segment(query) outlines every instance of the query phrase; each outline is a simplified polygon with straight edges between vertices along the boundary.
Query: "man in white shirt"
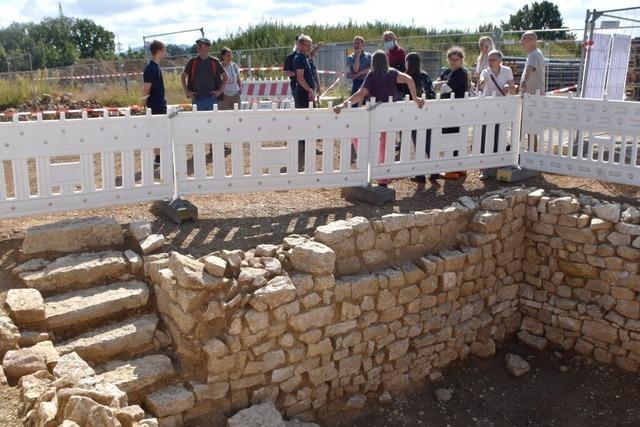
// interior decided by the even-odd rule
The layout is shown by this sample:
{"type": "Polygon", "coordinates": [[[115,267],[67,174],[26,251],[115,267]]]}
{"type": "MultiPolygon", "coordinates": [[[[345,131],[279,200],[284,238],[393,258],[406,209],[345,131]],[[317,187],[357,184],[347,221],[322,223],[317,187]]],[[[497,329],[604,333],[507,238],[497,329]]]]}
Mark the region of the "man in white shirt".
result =
{"type": "Polygon", "coordinates": [[[537,36],[535,32],[531,31],[526,31],[521,38],[521,45],[524,51],[528,53],[524,71],[521,78],[520,89],[520,94],[534,94],[538,93],[544,96],[545,90],[545,76],[544,71],[545,63],[545,59],[542,53],[537,47],[537,36]]]}
{"type": "MultiPolygon", "coordinates": [[[[502,65],[503,54],[497,50],[492,50],[488,55],[489,68],[482,70],[478,84],[478,88],[482,91],[483,96],[492,96],[496,97],[505,96],[515,93],[514,77],[512,70],[508,67],[502,65]]],[[[500,129],[500,125],[496,124],[494,128],[494,141],[492,154],[498,152],[500,129]]],[[[485,180],[495,176],[496,172],[495,168],[481,170],[480,179],[485,180]]],[[[480,152],[485,155],[485,148],[487,125],[482,125],[481,146],[480,152]]]]}

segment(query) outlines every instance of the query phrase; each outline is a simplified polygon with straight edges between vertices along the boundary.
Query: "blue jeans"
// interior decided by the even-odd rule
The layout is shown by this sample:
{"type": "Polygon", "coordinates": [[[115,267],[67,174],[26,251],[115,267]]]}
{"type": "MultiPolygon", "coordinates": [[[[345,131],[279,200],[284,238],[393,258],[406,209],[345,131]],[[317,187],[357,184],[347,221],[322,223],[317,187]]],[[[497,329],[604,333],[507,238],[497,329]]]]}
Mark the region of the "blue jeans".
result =
{"type": "Polygon", "coordinates": [[[201,97],[195,96],[192,100],[193,104],[197,105],[197,111],[211,111],[214,109],[214,105],[218,103],[217,97],[213,96],[207,96],[201,97]]]}

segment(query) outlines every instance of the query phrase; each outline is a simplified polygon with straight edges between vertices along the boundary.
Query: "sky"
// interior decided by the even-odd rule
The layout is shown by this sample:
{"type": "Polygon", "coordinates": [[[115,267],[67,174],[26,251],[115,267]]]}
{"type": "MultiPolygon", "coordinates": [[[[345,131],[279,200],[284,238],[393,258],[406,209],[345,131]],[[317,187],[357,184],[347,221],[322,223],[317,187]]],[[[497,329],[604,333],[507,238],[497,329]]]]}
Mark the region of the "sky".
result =
{"type": "MultiPolygon", "coordinates": [[[[61,0],[64,15],[74,17],[91,19],[115,33],[123,48],[142,46],[142,36],[204,27],[205,35],[214,39],[266,20],[275,20],[287,23],[304,24],[321,24],[352,21],[361,23],[378,20],[395,23],[412,24],[429,28],[461,28],[476,29],[479,24],[492,22],[497,25],[530,1],[482,0],[457,0],[454,7],[433,1],[407,0],[261,0],[257,1],[241,0],[61,0]]],[[[38,21],[44,17],[58,15],[58,0],[0,0],[0,28],[14,22],[38,21]]],[[[557,4],[568,28],[583,28],[586,8],[599,10],[629,7],[631,0],[556,0],[557,4]]],[[[198,36],[197,31],[180,35],[160,38],[166,43],[191,44],[198,36]]]]}

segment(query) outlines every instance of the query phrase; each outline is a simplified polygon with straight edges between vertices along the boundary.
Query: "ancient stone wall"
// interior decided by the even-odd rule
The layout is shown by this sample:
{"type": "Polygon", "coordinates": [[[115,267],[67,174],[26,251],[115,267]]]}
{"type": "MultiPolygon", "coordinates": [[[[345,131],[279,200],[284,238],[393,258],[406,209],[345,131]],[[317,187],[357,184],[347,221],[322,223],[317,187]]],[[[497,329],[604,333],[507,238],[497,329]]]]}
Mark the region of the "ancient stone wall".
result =
{"type": "Polygon", "coordinates": [[[638,372],[640,360],[640,278],[639,272],[640,248],[640,213],[636,208],[612,203],[602,203],[587,197],[579,200],[572,196],[552,197],[539,190],[529,194],[527,204],[526,256],[523,265],[525,280],[520,289],[520,309],[524,316],[519,338],[541,349],[549,342],[594,358],[601,363],[614,364],[627,371],[638,372]]]}
{"type": "Polygon", "coordinates": [[[483,200],[480,205],[467,197],[447,209],[384,216],[380,221],[354,218],[318,228],[314,240],[299,236],[288,237],[281,245],[262,245],[251,251],[222,251],[197,260],[176,253],[147,256],[144,269],[153,285],[158,308],[175,345],[184,373],[193,379],[191,386],[199,403],[189,413],[211,410],[229,411],[270,399],[289,417],[316,419],[349,407],[359,407],[389,391],[405,390],[456,360],[475,354],[485,357],[494,354],[496,343],[518,331],[522,319],[518,307],[518,292],[524,277],[522,270],[527,192],[519,189],[483,200]],[[448,248],[425,253],[425,248],[448,248]],[[398,264],[373,269],[394,261],[398,264]]]}

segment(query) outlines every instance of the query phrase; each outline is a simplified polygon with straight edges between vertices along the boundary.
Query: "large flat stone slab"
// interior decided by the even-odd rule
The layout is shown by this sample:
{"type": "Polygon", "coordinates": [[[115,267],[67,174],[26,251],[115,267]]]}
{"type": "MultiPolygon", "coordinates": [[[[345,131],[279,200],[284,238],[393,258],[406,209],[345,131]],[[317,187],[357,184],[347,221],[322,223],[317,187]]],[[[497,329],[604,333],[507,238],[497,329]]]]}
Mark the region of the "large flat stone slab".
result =
{"type": "Polygon", "coordinates": [[[151,314],[94,329],[80,335],[61,344],[56,347],[60,354],[76,352],[84,359],[90,361],[104,360],[122,353],[134,352],[152,343],[158,320],[155,314],[151,314]]]}
{"type": "Polygon", "coordinates": [[[81,251],[89,249],[104,248],[122,244],[124,240],[121,228],[117,221],[113,218],[95,217],[71,219],[49,224],[31,227],[27,229],[22,248],[23,254],[31,254],[47,252],[59,252],[68,253],[81,251]]]}
{"type": "Polygon", "coordinates": [[[75,291],[47,298],[44,305],[44,318],[48,329],[58,329],[71,327],[79,324],[143,306],[147,303],[149,296],[149,289],[145,283],[137,281],[120,282],[88,289],[75,291]]]}
{"type": "Polygon", "coordinates": [[[107,251],[106,252],[86,253],[68,255],[57,259],[49,264],[43,270],[22,273],[18,275],[24,282],[27,287],[37,289],[42,292],[54,292],[64,290],[86,288],[123,274],[129,271],[129,267],[126,257],[119,251],[107,251]]]}
{"type": "Polygon", "coordinates": [[[159,354],[154,354],[131,360],[117,360],[109,362],[101,367],[105,372],[99,376],[107,382],[115,385],[126,393],[134,393],[139,392],[157,383],[173,376],[175,372],[171,360],[167,356],[159,354]]]}

